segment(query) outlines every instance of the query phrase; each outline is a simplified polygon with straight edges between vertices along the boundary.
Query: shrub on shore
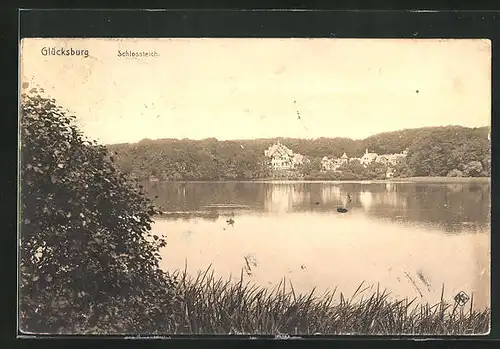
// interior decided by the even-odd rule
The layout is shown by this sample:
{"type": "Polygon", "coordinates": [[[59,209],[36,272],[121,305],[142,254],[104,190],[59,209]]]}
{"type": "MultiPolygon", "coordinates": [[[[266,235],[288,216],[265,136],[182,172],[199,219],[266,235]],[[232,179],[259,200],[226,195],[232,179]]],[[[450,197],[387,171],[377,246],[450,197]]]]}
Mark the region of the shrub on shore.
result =
{"type": "Polygon", "coordinates": [[[167,279],[159,267],[159,249],[166,244],[164,237],[152,234],[151,229],[154,215],[158,212],[151,202],[137,186],[115,168],[112,156],[105,147],[86,140],[73,122],[73,117],[56,104],[54,99],[44,97],[42,91],[33,89],[22,94],[20,115],[21,135],[21,157],[20,178],[21,182],[20,263],[20,329],[25,332],[58,332],[84,328],[116,329],[116,319],[125,313],[131,321],[119,325],[124,329],[146,329],[152,327],[161,304],[176,302],[174,280],[167,279]],[[136,307],[128,306],[133,300],[136,307]]]}

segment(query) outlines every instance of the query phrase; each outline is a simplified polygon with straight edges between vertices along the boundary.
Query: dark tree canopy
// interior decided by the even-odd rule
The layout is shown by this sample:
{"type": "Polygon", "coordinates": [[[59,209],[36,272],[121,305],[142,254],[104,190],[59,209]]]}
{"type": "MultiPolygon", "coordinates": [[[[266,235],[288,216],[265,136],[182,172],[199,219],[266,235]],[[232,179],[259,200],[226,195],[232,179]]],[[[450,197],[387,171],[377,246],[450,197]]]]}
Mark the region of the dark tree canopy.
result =
{"type": "Polygon", "coordinates": [[[155,320],[155,310],[170,299],[167,294],[172,282],[159,268],[159,249],[166,244],[163,236],[154,235],[151,231],[152,218],[157,212],[154,206],[129,179],[115,168],[113,158],[104,147],[86,140],[73,123],[73,117],[56,104],[54,99],[44,97],[35,88],[21,98],[21,245],[20,326],[23,331],[48,332],[90,330],[95,327],[115,331],[126,329],[139,330],[155,320]],[[134,315],[134,302],[140,302],[143,308],[134,315]],[[157,300],[147,303],[155,295],[157,300]]]}
{"type": "MultiPolygon", "coordinates": [[[[487,138],[489,127],[469,128],[457,126],[412,129],[383,133],[369,137],[363,140],[354,140],[346,138],[327,138],[309,139],[279,138],[281,142],[295,152],[306,156],[311,161],[297,168],[297,175],[303,178],[332,179],[373,179],[384,178],[386,169],[376,164],[365,169],[358,166],[347,166],[342,173],[320,173],[322,156],[339,157],[345,152],[349,157],[361,157],[366,150],[380,154],[400,153],[408,148],[409,153],[406,161],[397,163],[393,168],[396,176],[446,176],[454,168],[472,176],[489,176],[490,166],[490,144],[487,138]],[[469,165],[473,161],[481,161],[482,171],[477,164],[469,165]]],[[[271,175],[268,164],[268,159],[264,157],[264,150],[279,139],[278,138],[232,141],[220,141],[213,138],[202,140],[180,140],[172,139],[144,140],[135,144],[117,144],[109,147],[119,152],[117,163],[122,170],[132,174],[142,180],[153,178],[160,180],[223,180],[267,178],[271,175]]]]}
{"type": "Polygon", "coordinates": [[[491,163],[490,152],[490,143],[487,137],[488,132],[488,128],[477,128],[473,129],[462,127],[445,127],[432,129],[418,136],[410,146],[408,154],[407,163],[412,175],[417,176],[447,176],[452,170],[454,174],[458,174],[457,170],[462,171],[465,176],[477,177],[480,176],[489,176],[491,163]]]}

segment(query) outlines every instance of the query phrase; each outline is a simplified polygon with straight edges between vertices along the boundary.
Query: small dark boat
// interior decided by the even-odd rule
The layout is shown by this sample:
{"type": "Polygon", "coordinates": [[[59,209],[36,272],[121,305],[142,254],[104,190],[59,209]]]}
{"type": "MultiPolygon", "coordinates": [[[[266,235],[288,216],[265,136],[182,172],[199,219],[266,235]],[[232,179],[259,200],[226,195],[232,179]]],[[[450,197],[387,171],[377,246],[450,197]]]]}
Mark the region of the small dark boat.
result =
{"type": "Polygon", "coordinates": [[[228,225],[234,226],[234,222],[236,222],[231,218],[226,221],[228,225]]]}
{"type": "Polygon", "coordinates": [[[338,209],[337,207],[337,212],[341,213],[345,213],[348,212],[348,209],[340,207],[338,209]]]}

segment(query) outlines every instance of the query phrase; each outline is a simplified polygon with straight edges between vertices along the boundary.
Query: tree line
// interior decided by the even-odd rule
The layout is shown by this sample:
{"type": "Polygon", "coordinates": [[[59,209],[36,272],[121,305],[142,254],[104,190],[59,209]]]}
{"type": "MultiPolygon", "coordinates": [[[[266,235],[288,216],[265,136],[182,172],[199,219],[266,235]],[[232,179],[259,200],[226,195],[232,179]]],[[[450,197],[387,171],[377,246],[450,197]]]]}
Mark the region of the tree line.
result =
{"type": "Polygon", "coordinates": [[[430,127],[382,133],[360,140],[354,140],[347,138],[325,138],[311,139],[281,138],[221,141],[211,138],[202,140],[176,139],[143,140],[133,144],[117,144],[108,146],[116,155],[117,164],[121,170],[142,180],[153,178],[160,180],[245,180],[270,178],[273,174],[269,166],[269,159],[264,156],[264,150],[279,140],[295,152],[306,156],[308,161],[293,173],[292,177],[315,179],[370,179],[385,178],[387,167],[377,163],[364,167],[355,160],[339,170],[342,172],[321,172],[321,157],[326,156],[335,158],[341,156],[344,152],[350,157],[361,157],[366,149],[379,154],[398,153],[408,149],[408,156],[393,167],[396,177],[429,176],[489,176],[491,164],[490,159],[490,143],[488,139],[489,127],[471,128],[456,126],[444,127],[430,127]]]}

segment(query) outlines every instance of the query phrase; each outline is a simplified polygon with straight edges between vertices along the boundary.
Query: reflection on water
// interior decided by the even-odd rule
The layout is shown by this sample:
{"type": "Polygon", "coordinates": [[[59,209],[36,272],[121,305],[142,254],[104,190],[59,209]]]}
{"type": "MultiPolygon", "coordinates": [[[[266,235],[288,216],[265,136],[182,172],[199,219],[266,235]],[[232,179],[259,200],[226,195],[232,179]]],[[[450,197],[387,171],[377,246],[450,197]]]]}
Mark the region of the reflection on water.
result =
{"type": "Polygon", "coordinates": [[[274,212],[285,212],[293,210],[294,207],[304,202],[309,202],[311,193],[306,191],[302,188],[298,186],[291,186],[284,184],[278,184],[273,187],[273,189],[266,192],[266,199],[263,206],[265,211],[274,212]]]}
{"type": "Polygon", "coordinates": [[[346,196],[342,194],[342,192],[340,186],[333,186],[323,185],[321,189],[321,199],[323,203],[335,202],[339,202],[343,200],[343,204],[347,203],[346,196]]]}
{"type": "Polygon", "coordinates": [[[465,225],[474,225],[484,229],[489,229],[490,207],[490,183],[456,183],[450,184],[428,183],[326,183],[276,183],[238,182],[171,182],[149,184],[146,188],[151,196],[159,195],[156,203],[166,212],[171,212],[170,217],[186,218],[198,216],[215,218],[220,214],[225,215],[228,211],[237,214],[283,214],[289,212],[335,212],[338,207],[347,207],[350,211],[363,212],[370,217],[420,225],[437,226],[447,232],[454,233],[462,231],[465,225]]]}
{"type": "Polygon", "coordinates": [[[155,228],[167,234],[168,244],[162,254],[164,268],[182,269],[187,258],[190,272],[195,272],[211,264],[218,276],[226,277],[230,274],[239,276],[242,269],[247,270],[249,278],[265,287],[273,285],[284,277],[291,279],[297,291],[308,292],[314,287],[324,290],[337,286],[345,293],[354,292],[361,281],[376,283],[392,291],[394,295],[433,301],[439,301],[442,283],[446,286],[445,293],[449,300],[460,290],[474,294],[476,307],[489,306],[489,252],[490,184],[469,182],[448,184],[444,183],[335,183],[323,182],[305,183],[209,182],[177,183],[150,183],[146,188],[151,196],[160,196],[156,201],[166,214],[156,220],[155,228]],[[244,256],[253,256],[256,266],[249,266],[244,256]],[[339,214],[336,210],[340,206],[349,208],[347,214],[339,214]],[[234,218],[234,224],[227,224],[228,217],[234,218]]]}
{"type": "Polygon", "coordinates": [[[359,193],[359,200],[362,206],[365,210],[365,211],[369,211],[372,205],[373,201],[373,194],[370,192],[365,190],[359,193]]]}

